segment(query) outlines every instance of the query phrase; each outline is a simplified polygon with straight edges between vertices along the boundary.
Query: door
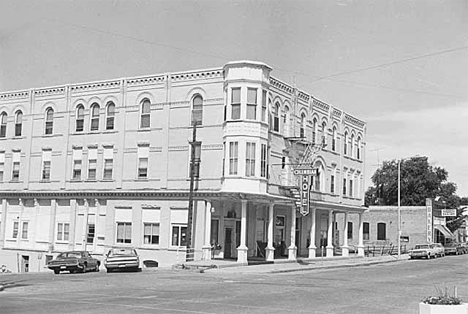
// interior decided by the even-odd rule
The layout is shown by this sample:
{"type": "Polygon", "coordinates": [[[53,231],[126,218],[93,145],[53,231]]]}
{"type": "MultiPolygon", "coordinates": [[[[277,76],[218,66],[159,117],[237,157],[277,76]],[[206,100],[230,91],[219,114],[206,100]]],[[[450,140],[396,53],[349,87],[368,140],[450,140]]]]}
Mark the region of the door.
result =
{"type": "Polygon", "coordinates": [[[231,252],[232,250],[232,233],[233,229],[231,228],[225,228],[225,234],[224,253],[224,258],[231,258],[232,256],[231,252]]]}
{"type": "Polygon", "coordinates": [[[21,272],[29,272],[29,256],[23,255],[22,256],[22,267],[21,272]]]}

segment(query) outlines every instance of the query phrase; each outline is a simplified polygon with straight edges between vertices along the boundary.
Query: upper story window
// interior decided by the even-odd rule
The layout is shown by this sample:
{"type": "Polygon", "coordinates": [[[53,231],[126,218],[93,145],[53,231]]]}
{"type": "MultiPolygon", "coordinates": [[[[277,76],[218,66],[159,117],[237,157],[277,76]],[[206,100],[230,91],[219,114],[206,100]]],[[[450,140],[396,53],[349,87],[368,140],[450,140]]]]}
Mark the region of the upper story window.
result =
{"type": "Polygon", "coordinates": [[[77,149],[73,149],[73,156],[72,154],[73,161],[73,165],[72,180],[81,180],[82,166],[82,149],[80,148],[75,148],[77,149]]]}
{"type": "Polygon", "coordinates": [[[348,144],[347,141],[348,143],[348,133],[346,132],[344,133],[343,146],[343,154],[346,155],[348,154],[347,148],[348,144]]]}
{"type": "Polygon", "coordinates": [[[356,145],[356,157],[359,161],[361,158],[361,139],[362,138],[358,137],[356,145]]]}
{"type": "Polygon", "coordinates": [[[255,157],[256,145],[255,143],[247,142],[246,145],[246,165],[245,174],[247,177],[251,176],[255,176],[255,157]]]}
{"type": "Polygon", "coordinates": [[[304,113],[301,114],[300,132],[300,137],[303,138],[305,137],[306,119],[306,117],[304,113]]]}
{"type": "Polygon", "coordinates": [[[237,169],[238,167],[238,142],[230,142],[229,145],[229,174],[232,175],[237,175],[238,171],[237,169]]]}
{"type": "Polygon", "coordinates": [[[322,135],[321,142],[324,146],[326,143],[326,124],[324,121],[322,124],[322,135]]]}
{"type": "Polygon", "coordinates": [[[266,178],[267,176],[267,145],[265,144],[261,144],[261,158],[260,162],[261,162],[260,176],[266,178]]]}
{"type": "Polygon", "coordinates": [[[337,132],[336,127],[333,127],[332,142],[332,151],[336,151],[337,139],[337,132]]]}
{"type": "Polygon", "coordinates": [[[97,103],[93,103],[91,107],[91,131],[98,131],[99,129],[100,108],[100,107],[97,103]]]}
{"type": "Polygon", "coordinates": [[[262,93],[262,108],[261,121],[264,122],[266,121],[267,107],[267,91],[263,90],[262,93]]]}
{"type": "Polygon", "coordinates": [[[241,113],[241,89],[239,88],[233,88],[231,92],[231,118],[232,120],[236,120],[240,119],[241,113]]]}
{"type": "MultiPolygon", "coordinates": [[[[291,129],[290,124],[290,111],[288,106],[285,106],[284,109],[284,116],[283,125],[284,133],[286,136],[290,136],[291,129]]],[[[305,124],[305,118],[304,120],[304,126],[305,124]]]]}
{"type": "Polygon", "coordinates": [[[22,135],[22,126],[23,114],[20,110],[16,112],[15,119],[15,136],[17,136],[17,137],[22,135]]]}
{"type": "Polygon", "coordinates": [[[111,101],[107,103],[106,114],[106,130],[112,130],[114,129],[115,117],[115,104],[111,101]]]}
{"type": "Polygon", "coordinates": [[[278,102],[274,104],[273,111],[273,131],[279,132],[280,128],[279,123],[280,122],[279,119],[280,105],[278,102]]]}
{"type": "Polygon", "coordinates": [[[335,194],[335,175],[333,175],[335,174],[331,175],[330,180],[330,192],[331,194],[335,194]]]}
{"type": "Polygon", "coordinates": [[[193,99],[192,104],[192,125],[201,125],[203,120],[203,99],[200,95],[196,95],[193,99]]]}
{"type": "Polygon", "coordinates": [[[77,108],[76,111],[76,119],[75,123],[76,125],[76,129],[75,127],[76,132],[83,132],[84,128],[84,106],[80,104],[77,108]]]}
{"type": "Polygon", "coordinates": [[[106,180],[112,180],[113,172],[113,147],[105,147],[104,150],[104,160],[103,179],[106,180]]]}
{"type": "Polygon", "coordinates": [[[318,123],[316,118],[313,119],[313,123],[312,128],[313,128],[312,133],[312,142],[314,143],[318,143],[317,136],[318,138],[318,123]]]}
{"type": "Polygon", "coordinates": [[[4,112],[3,112],[0,117],[0,138],[4,138],[6,137],[7,123],[7,114],[4,112]]]}
{"type": "Polygon", "coordinates": [[[247,91],[247,119],[254,120],[256,119],[257,105],[257,89],[255,88],[248,88],[247,91]]]}
{"type": "Polygon", "coordinates": [[[50,181],[51,163],[51,155],[52,151],[50,150],[43,150],[42,155],[42,180],[46,181],[50,181]]]}
{"type": "Polygon", "coordinates": [[[13,154],[13,158],[12,163],[13,161],[12,176],[12,181],[17,182],[19,181],[20,173],[20,168],[21,152],[19,151],[14,151],[13,154]]]}
{"type": "Polygon", "coordinates": [[[350,157],[354,157],[354,147],[355,139],[354,134],[352,134],[350,140],[349,151],[350,157]]]}
{"type": "MultiPolygon", "coordinates": [[[[191,166],[191,170],[193,171],[193,176],[194,178],[198,178],[200,177],[200,173],[201,153],[201,142],[197,141],[199,142],[196,142],[192,143],[191,148],[191,155],[193,150],[194,156],[193,165],[193,169],[191,166]]],[[[189,175],[190,177],[190,172],[189,175]]]]}
{"type": "Polygon", "coordinates": [[[92,147],[88,148],[88,180],[96,180],[97,178],[97,147],[92,147]]]}
{"type": "Polygon", "coordinates": [[[148,170],[149,150],[149,146],[139,146],[138,149],[138,179],[147,179],[148,177],[148,170]]]}
{"type": "Polygon", "coordinates": [[[150,117],[151,103],[149,99],[145,98],[141,103],[141,118],[140,127],[143,128],[149,128],[150,126],[150,117]]]}
{"type": "Polygon", "coordinates": [[[48,135],[53,133],[53,127],[54,111],[52,108],[48,108],[46,111],[45,128],[45,134],[48,135]]]}
{"type": "Polygon", "coordinates": [[[5,157],[5,151],[0,151],[0,182],[3,182],[4,180],[4,173],[5,157]]]}

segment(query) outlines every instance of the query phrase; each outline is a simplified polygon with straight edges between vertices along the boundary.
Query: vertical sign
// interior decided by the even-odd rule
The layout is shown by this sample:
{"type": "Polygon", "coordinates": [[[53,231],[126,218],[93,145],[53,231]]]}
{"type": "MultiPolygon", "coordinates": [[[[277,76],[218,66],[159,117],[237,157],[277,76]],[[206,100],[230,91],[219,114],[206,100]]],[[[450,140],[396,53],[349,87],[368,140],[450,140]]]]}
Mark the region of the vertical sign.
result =
{"type": "Polygon", "coordinates": [[[310,188],[311,176],[309,175],[302,175],[301,178],[301,204],[300,213],[304,216],[308,215],[309,211],[309,204],[310,194],[309,192],[310,188]]]}
{"type": "Polygon", "coordinates": [[[432,218],[433,220],[432,213],[432,200],[428,198],[426,198],[426,213],[427,219],[426,217],[427,223],[427,230],[426,235],[427,233],[427,242],[429,243],[433,242],[433,223],[432,218]]]}

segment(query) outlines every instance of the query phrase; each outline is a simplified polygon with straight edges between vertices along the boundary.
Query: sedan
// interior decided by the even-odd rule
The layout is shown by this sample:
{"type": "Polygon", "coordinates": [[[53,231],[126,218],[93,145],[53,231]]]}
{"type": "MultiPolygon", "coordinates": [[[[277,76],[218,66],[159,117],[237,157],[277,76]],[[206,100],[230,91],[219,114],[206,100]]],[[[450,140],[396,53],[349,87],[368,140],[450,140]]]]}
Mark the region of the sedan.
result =
{"type": "Polygon", "coordinates": [[[429,244],[418,244],[420,245],[415,245],[414,249],[410,250],[409,253],[410,259],[421,258],[425,258],[429,259],[433,257],[434,259],[437,255],[437,251],[429,244]]]}
{"type": "Polygon", "coordinates": [[[131,269],[137,271],[141,271],[139,257],[135,249],[129,248],[111,248],[107,254],[105,259],[104,264],[108,272],[119,269],[131,269]]]}
{"type": "Polygon", "coordinates": [[[50,261],[47,265],[48,268],[54,271],[55,274],[58,274],[62,271],[69,271],[70,273],[81,272],[85,272],[89,270],[99,272],[100,262],[98,259],[92,257],[90,253],[86,251],[71,251],[69,252],[64,252],[58,255],[54,260],[50,261]]]}

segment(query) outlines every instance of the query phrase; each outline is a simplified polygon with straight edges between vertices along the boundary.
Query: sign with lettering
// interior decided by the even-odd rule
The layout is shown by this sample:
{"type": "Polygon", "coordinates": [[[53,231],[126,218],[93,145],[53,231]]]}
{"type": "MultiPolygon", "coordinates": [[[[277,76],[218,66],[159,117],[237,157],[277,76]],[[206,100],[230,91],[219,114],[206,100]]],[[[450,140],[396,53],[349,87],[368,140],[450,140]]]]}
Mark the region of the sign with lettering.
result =
{"type": "Polygon", "coordinates": [[[457,216],[457,210],[455,209],[442,209],[441,212],[441,216],[445,217],[450,216],[457,216]]]}
{"type": "Polygon", "coordinates": [[[432,242],[433,238],[433,227],[432,204],[432,200],[430,199],[426,199],[426,206],[427,220],[427,233],[426,231],[427,237],[427,242],[430,243],[432,242]]]}
{"type": "Polygon", "coordinates": [[[296,175],[304,175],[302,176],[308,175],[312,175],[316,174],[317,170],[316,168],[303,168],[301,169],[296,169],[292,172],[296,175]]]}
{"type": "Polygon", "coordinates": [[[309,212],[309,208],[310,190],[311,176],[307,175],[302,175],[301,178],[301,204],[300,213],[304,216],[306,216],[309,212]]]}

